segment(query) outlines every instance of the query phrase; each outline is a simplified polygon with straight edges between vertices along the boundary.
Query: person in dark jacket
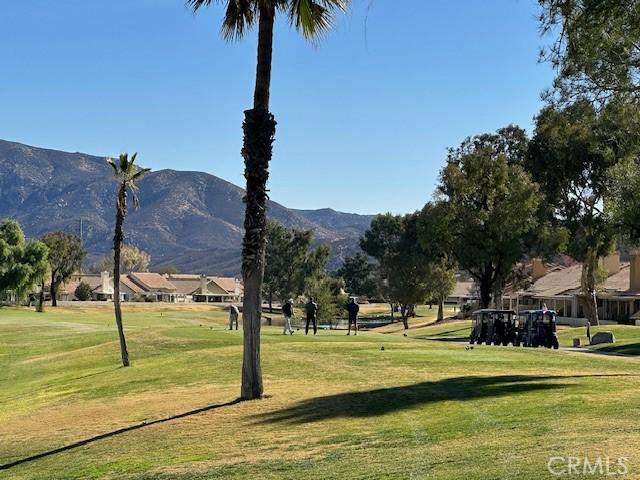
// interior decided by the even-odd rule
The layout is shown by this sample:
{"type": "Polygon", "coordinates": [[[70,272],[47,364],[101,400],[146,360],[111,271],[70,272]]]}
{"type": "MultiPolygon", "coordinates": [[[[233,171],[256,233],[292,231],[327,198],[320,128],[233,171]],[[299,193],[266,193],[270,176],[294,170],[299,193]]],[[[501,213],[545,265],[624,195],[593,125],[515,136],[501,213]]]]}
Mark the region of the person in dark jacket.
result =
{"type": "Polygon", "coordinates": [[[233,330],[234,322],[235,324],[235,329],[238,330],[238,326],[239,310],[237,306],[233,304],[229,304],[229,330],[233,330]]]}
{"type": "Polygon", "coordinates": [[[359,306],[354,298],[352,297],[347,307],[348,311],[348,331],[347,335],[350,335],[351,331],[351,326],[353,322],[354,329],[354,335],[357,335],[358,329],[357,322],[357,318],[359,310],[359,306]]]}
{"type": "Polygon", "coordinates": [[[314,298],[310,296],[309,302],[305,305],[306,313],[306,320],[305,335],[308,334],[310,322],[314,323],[313,324],[314,335],[318,334],[317,333],[317,319],[318,305],[314,302],[314,298]]]}
{"type": "Polygon", "coordinates": [[[291,320],[293,317],[293,301],[290,299],[283,305],[282,310],[284,318],[284,329],[283,334],[286,334],[288,332],[292,335],[295,333],[291,325],[291,320]]]}

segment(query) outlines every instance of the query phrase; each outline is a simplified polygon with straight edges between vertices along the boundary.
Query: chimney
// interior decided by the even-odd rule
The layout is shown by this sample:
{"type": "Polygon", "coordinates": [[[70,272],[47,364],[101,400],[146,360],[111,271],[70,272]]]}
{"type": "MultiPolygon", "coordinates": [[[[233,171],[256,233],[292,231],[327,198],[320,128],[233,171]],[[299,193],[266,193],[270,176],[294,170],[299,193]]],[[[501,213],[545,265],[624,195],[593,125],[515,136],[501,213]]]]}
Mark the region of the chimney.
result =
{"type": "Polygon", "coordinates": [[[640,251],[635,250],[631,252],[630,261],[630,290],[635,291],[640,291],[640,251]]]}
{"type": "Polygon", "coordinates": [[[620,253],[617,251],[605,257],[604,257],[599,260],[599,267],[603,269],[607,272],[609,276],[616,274],[620,271],[620,253]]]}
{"type": "Polygon", "coordinates": [[[205,295],[209,293],[207,289],[207,285],[208,281],[206,275],[202,274],[200,277],[200,294],[205,295]]]}
{"type": "Polygon", "coordinates": [[[532,262],[532,281],[534,282],[546,275],[547,271],[544,262],[539,258],[534,258],[532,262]]]}
{"type": "Polygon", "coordinates": [[[101,273],[101,291],[104,293],[109,293],[113,292],[113,287],[111,287],[109,282],[110,276],[108,271],[104,271],[102,272],[101,273]]]}

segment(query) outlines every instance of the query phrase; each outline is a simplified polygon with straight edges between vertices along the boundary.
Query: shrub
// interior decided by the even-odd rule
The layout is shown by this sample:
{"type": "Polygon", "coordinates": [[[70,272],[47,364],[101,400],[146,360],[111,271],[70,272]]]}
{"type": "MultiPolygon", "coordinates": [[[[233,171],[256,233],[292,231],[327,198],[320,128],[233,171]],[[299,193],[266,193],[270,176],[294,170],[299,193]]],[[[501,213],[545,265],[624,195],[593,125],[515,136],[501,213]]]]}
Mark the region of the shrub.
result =
{"type": "Polygon", "coordinates": [[[84,282],[80,282],[76,288],[74,294],[76,298],[80,301],[86,301],[91,300],[91,295],[92,291],[90,285],[84,282]]]}

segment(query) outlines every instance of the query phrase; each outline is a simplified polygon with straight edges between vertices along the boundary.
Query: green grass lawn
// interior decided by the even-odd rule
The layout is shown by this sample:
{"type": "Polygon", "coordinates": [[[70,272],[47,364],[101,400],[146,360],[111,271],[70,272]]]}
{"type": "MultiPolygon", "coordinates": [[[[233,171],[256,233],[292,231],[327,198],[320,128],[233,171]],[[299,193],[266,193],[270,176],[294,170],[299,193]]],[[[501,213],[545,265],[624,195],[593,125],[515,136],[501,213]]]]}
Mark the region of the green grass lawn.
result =
{"type": "MultiPolygon", "coordinates": [[[[263,371],[268,398],[224,406],[126,432],[0,472],[0,478],[21,479],[326,479],[423,479],[528,479],[553,478],[546,469],[549,456],[627,457],[631,473],[624,478],[640,478],[640,359],[525,348],[483,347],[466,350],[464,345],[413,338],[441,334],[465,326],[463,321],[431,327],[418,327],[406,338],[400,332],[365,332],[348,338],[342,331],[321,332],[317,337],[283,336],[279,327],[264,328],[262,341],[263,371]]],[[[242,347],[241,332],[225,331],[226,313],[208,307],[158,310],[157,306],[124,311],[133,367],[120,369],[117,339],[111,311],[105,308],[65,309],[39,314],[26,310],[0,309],[0,460],[2,464],[110,431],[234,400],[238,394],[242,347]]],[[[563,342],[572,336],[562,331],[563,342]]],[[[591,475],[570,478],[605,478],[591,475]]],[[[631,342],[633,330],[624,333],[631,342]]]]}

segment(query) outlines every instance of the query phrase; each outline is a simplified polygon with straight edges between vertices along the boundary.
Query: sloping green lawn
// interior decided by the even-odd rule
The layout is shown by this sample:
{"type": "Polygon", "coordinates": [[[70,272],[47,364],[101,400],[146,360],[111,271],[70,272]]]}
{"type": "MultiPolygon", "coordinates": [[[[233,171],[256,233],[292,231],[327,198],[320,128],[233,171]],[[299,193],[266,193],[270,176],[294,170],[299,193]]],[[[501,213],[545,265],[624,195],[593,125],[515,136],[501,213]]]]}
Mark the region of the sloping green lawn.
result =
{"type": "MultiPolygon", "coordinates": [[[[554,478],[546,468],[551,456],[627,457],[630,474],[623,478],[640,478],[640,360],[542,349],[487,347],[466,350],[464,345],[403,337],[402,333],[361,332],[356,338],[337,331],[306,337],[301,332],[285,337],[277,327],[263,329],[262,356],[267,399],[230,404],[238,395],[242,347],[241,331],[225,331],[226,313],[209,308],[161,310],[156,307],[124,312],[133,367],[119,368],[119,351],[110,309],[61,310],[38,314],[26,310],[0,309],[0,464],[6,463],[111,431],[211,406],[207,410],[114,435],[0,472],[0,478],[21,479],[326,479],[428,478],[433,479],[527,479],[554,478]]],[[[595,475],[574,475],[570,478],[606,478],[595,475]]]]}

